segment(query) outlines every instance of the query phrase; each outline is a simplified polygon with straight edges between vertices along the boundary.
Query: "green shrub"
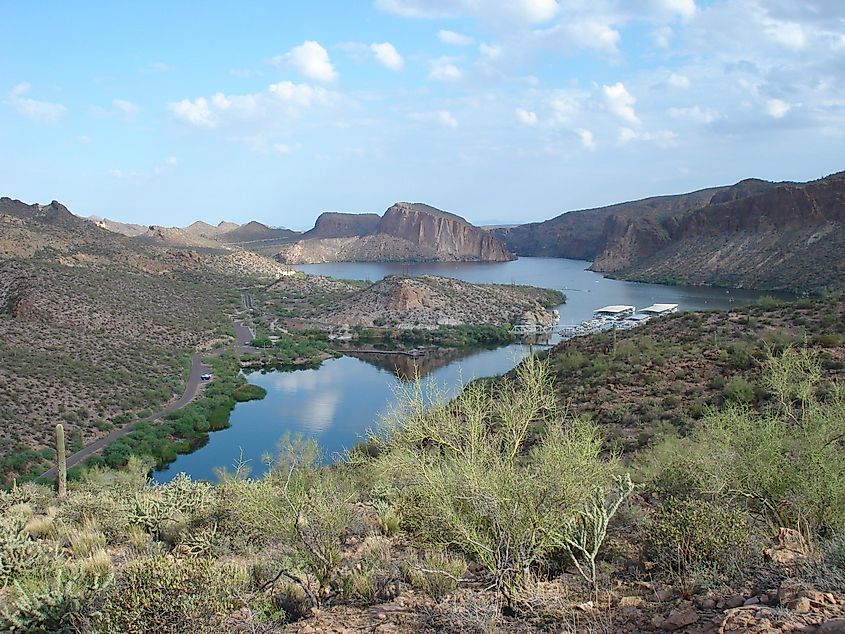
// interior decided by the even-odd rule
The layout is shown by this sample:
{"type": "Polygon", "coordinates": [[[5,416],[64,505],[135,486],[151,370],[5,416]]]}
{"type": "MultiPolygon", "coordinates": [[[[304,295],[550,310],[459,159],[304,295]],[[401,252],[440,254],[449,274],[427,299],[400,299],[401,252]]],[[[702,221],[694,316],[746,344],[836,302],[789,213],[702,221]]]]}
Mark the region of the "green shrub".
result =
{"type": "Polygon", "coordinates": [[[427,553],[419,560],[413,559],[407,564],[408,574],[408,580],[413,586],[429,595],[432,599],[439,602],[454,591],[466,573],[467,563],[463,558],[440,551],[427,553]]]}
{"type": "Polygon", "coordinates": [[[265,389],[259,386],[246,383],[233,390],[232,395],[236,402],[244,402],[252,400],[259,400],[265,397],[267,393],[265,389]]]}
{"type": "Polygon", "coordinates": [[[178,634],[185,632],[206,632],[220,631],[211,625],[211,618],[216,614],[234,611],[245,605],[239,597],[247,582],[244,570],[231,566],[217,565],[206,559],[194,559],[178,560],[163,556],[156,556],[129,561],[122,569],[114,584],[104,595],[95,620],[96,629],[104,633],[139,634],[154,632],[178,634]]]}
{"type": "Polygon", "coordinates": [[[648,534],[650,553],[664,570],[674,573],[683,573],[698,564],[709,564],[721,570],[728,563],[739,559],[742,552],[747,551],[749,542],[749,525],[744,513],[719,503],[714,503],[701,499],[687,498],[683,499],[671,498],[652,515],[648,528],[648,534]]]}
{"type": "Polygon", "coordinates": [[[725,385],[723,392],[724,399],[737,403],[749,403],[753,402],[755,395],[753,386],[743,377],[737,377],[725,385]]]}
{"type": "Polygon", "coordinates": [[[44,586],[33,589],[26,589],[18,585],[15,600],[0,610],[0,630],[14,634],[26,634],[40,632],[60,634],[76,634],[82,631],[88,615],[93,594],[103,586],[86,586],[77,580],[66,578],[60,570],[52,581],[44,586]]]}

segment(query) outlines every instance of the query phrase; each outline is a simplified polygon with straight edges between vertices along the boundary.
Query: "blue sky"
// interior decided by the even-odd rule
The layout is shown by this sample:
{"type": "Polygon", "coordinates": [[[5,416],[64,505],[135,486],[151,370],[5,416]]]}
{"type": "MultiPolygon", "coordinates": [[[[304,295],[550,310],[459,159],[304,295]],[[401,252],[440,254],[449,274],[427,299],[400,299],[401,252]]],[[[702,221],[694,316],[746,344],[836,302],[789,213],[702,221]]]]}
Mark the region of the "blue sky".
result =
{"type": "Polygon", "coordinates": [[[845,3],[835,0],[348,0],[297,2],[33,2],[0,2],[0,193],[30,202],[62,201],[74,212],[148,224],[183,225],[196,220],[257,221],[306,229],[321,211],[381,212],[397,200],[424,201],[477,222],[542,220],[568,210],[734,182],[744,177],[808,180],[845,168],[845,3]]]}

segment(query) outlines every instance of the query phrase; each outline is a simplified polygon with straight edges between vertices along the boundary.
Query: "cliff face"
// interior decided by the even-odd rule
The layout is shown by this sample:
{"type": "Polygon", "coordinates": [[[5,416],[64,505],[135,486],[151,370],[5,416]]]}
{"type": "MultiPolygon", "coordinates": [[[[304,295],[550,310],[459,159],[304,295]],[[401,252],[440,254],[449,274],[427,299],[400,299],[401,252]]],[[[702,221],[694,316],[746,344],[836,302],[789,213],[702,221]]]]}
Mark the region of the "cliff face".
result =
{"type": "Polygon", "coordinates": [[[492,234],[474,226],[458,216],[444,212],[420,203],[397,203],[389,208],[381,219],[377,229],[379,233],[405,239],[421,247],[434,250],[440,260],[494,261],[507,261],[515,259],[502,242],[492,234]]]}
{"type": "Polygon", "coordinates": [[[376,231],[381,217],[377,214],[358,214],[334,212],[324,212],[317,218],[314,228],[302,235],[304,239],[321,238],[341,238],[367,235],[376,231]]]}
{"type": "Polygon", "coordinates": [[[845,288],[845,172],[808,183],[775,183],[750,178],[732,186],[702,190],[688,194],[653,198],[596,209],[568,213],[545,222],[497,230],[497,234],[520,255],[541,255],[593,260],[591,269],[629,279],[779,289],[845,288]]]}
{"type": "Polygon", "coordinates": [[[341,261],[506,261],[515,259],[500,240],[490,233],[472,225],[460,217],[420,203],[396,203],[387,210],[383,217],[372,214],[361,215],[330,213],[321,215],[314,228],[298,240],[282,247],[276,256],[282,263],[295,264],[341,261]]]}

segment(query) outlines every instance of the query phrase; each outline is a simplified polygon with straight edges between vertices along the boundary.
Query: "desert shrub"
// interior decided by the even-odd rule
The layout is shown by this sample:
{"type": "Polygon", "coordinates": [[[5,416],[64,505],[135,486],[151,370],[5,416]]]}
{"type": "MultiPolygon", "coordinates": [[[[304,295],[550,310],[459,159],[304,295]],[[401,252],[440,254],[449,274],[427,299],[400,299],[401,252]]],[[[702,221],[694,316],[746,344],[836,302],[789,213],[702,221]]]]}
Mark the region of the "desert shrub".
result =
{"type": "Polygon", "coordinates": [[[750,533],[746,514],[721,503],[714,503],[703,499],[689,498],[681,499],[671,498],[651,516],[648,526],[649,549],[656,562],[666,571],[677,574],[684,574],[689,568],[700,564],[711,565],[721,570],[727,564],[740,558],[741,553],[748,549],[750,533]]]}
{"type": "Polygon", "coordinates": [[[14,634],[27,634],[37,632],[48,632],[58,634],[75,634],[82,631],[87,619],[93,595],[104,586],[100,585],[87,585],[58,571],[48,584],[31,589],[17,585],[15,599],[0,609],[0,630],[14,634]]]}
{"type": "Polygon", "coordinates": [[[413,586],[429,595],[433,599],[438,602],[453,592],[466,574],[467,564],[462,557],[442,551],[434,551],[425,554],[421,559],[414,558],[407,563],[407,574],[408,580],[413,586]]]}
{"type": "Polygon", "coordinates": [[[687,440],[667,439],[655,446],[640,462],[645,482],[654,487],[677,490],[680,482],[690,494],[719,493],[747,505],[750,512],[776,527],[785,526],[822,534],[845,528],[845,447],[841,441],[845,434],[845,387],[836,383],[824,402],[817,401],[814,393],[817,377],[814,363],[804,352],[788,351],[767,361],[763,383],[773,394],[777,405],[758,412],[744,405],[730,404],[705,416],[697,430],[687,440]]]}
{"type": "Polygon", "coordinates": [[[233,389],[232,396],[237,402],[246,402],[246,401],[262,399],[266,396],[266,390],[259,386],[245,383],[233,389]]]}
{"type": "Polygon", "coordinates": [[[753,386],[743,377],[736,377],[725,385],[723,392],[723,396],[728,400],[737,403],[752,403],[755,395],[753,386]]]}
{"type": "Polygon", "coordinates": [[[399,512],[389,501],[378,499],[371,502],[376,512],[380,530],[384,535],[389,536],[394,534],[399,531],[401,523],[401,517],[399,512]]]}
{"type": "Polygon", "coordinates": [[[135,495],[129,517],[130,523],[138,526],[158,539],[165,539],[172,544],[178,541],[181,531],[191,523],[205,520],[216,506],[216,494],[214,489],[209,483],[192,481],[186,474],[180,474],[166,484],[149,486],[135,495]]]}
{"type": "Polygon", "coordinates": [[[515,580],[564,545],[571,529],[569,521],[583,512],[598,490],[604,496],[615,462],[601,459],[602,440],[595,426],[583,420],[561,420],[547,364],[532,357],[518,367],[516,378],[502,381],[492,389],[481,382],[468,385],[457,400],[449,402],[413,383],[402,407],[385,421],[381,434],[387,451],[376,460],[376,469],[385,480],[401,512],[405,528],[415,533],[423,542],[438,548],[455,547],[473,556],[491,572],[497,589],[507,595],[515,580]]]}
{"type": "Polygon", "coordinates": [[[233,611],[243,606],[243,601],[237,597],[247,584],[245,571],[232,566],[216,565],[213,561],[205,559],[176,560],[165,556],[134,559],[125,565],[111,587],[104,595],[95,622],[97,630],[105,633],[138,634],[149,632],[174,633],[215,631],[210,622],[212,615],[233,611]]]}
{"type": "Polygon", "coordinates": [[[29,533],[25,530],[27,518],[12,515],[0,517],[0,588],[7,586],[25,574],[30,573],[45,559],[45,554],[37,542],[33,541],[29,533]]]}

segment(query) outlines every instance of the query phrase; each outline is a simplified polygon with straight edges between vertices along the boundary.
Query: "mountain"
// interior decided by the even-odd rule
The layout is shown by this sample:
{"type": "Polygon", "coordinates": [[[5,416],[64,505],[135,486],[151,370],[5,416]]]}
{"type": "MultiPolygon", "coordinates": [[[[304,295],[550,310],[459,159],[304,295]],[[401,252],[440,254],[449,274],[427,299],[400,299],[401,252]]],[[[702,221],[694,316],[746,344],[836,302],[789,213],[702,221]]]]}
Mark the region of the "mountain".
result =
{"type": "Polygon", "coordinates": [[[545,222],[497,229],[493,232],[519,255],[563,257],[592,260],[592,270],[641,281],[720,285],[776,290],[817,290],[823,288],[845,288],[845,172],[807,183],[773,182],[750,178],[731,186],[712,188],[681,195],[657,197],[600,208],[566,213],[545,222]]]}
{"type": "Polygon", "coordinates": [[[378,214],[369,213],[359,214],[335,212],[324,212],[317,219],[313,228],[302,235],[302,239],[351,237],[367,235],[376,232],[381,218],[378,214]]]}
{"type": "Polygon", "coordinates": [[[202,221],[196,221],[183,229],[189,234],[201,237],[213,239],[222,234],[237,229],[240,225],[230,222],[222,221],[215,226],[202,221]]]}
{"type": "Polygon", "coordinates": [[[150,226],[145,233],[135,236],[134,239],[178,246],[186,246],[198,248],[214,248],[219,249],[224,247],[220,243],[212,239],[203,237],[198,234],[189,232],[188,230],[179,228],[170,228],[158,226],[150,226]]]}
{"type": "Polygon", "coordinates": [[[144,234],[150,228],[144,225],[125,223],[115,221],[105,218],[100,218],[96,216],[90,216],[87,219],[103,229],[129,237],[133,237],[144,234]]]}
{"type": "Polygon", "coordinates": [[[491,233],[472,225],[461,217],[421,203],[400,202],[392,205],[381,218],[374,214],[359,215],[330,213],[321,215],[313,229],[281,249],[277,256],[279,260],[290,264],[339,261],[507,261],[515,258],[502,242],[491,233]]]}

